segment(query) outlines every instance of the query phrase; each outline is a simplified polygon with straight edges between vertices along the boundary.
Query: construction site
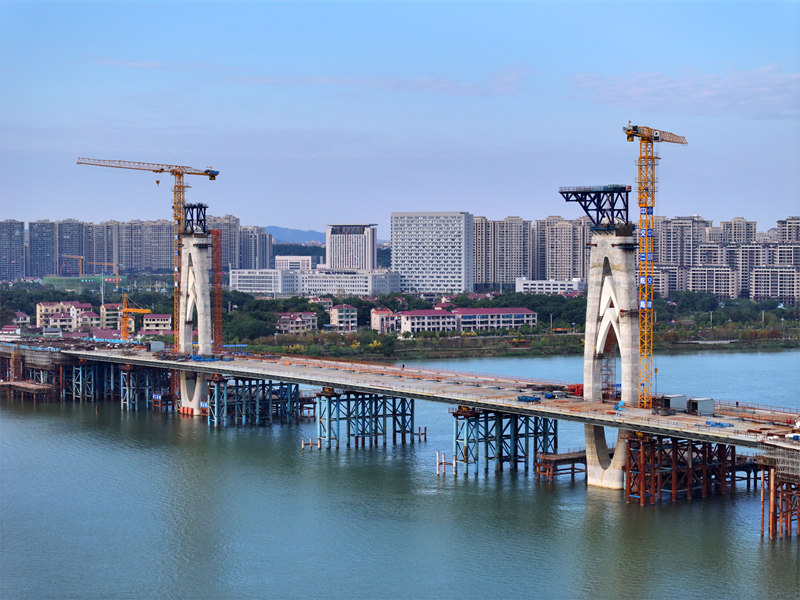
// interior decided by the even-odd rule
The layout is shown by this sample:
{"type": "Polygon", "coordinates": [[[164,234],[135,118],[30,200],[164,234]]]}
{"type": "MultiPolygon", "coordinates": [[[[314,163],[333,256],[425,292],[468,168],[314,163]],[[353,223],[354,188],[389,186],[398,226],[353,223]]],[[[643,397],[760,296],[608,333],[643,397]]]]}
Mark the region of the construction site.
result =
{"type": "Polygon", "coordinates": [[[175,247],[172,348],[148,348],[129,343],[128,319],[151,311],[122,301],[122,344],[49,342],[39,345],[8,341],[0,345],[0,387],[12,399],[36,402],[119,402],[123,411],[145,410],[205,419],[210,427],[278,424],[314,418],[318,427],[317,448],[336,448],[341,443],[364,447],[388,442],[411,443],[423,436],[414,418],[416,399],[450,404],[454,421],[453,450],[450,460],[437,456],[437,474],[448,466],[477,474],[480,463],[487,470],[529,470],[550,483],[559,475],[583,473],[589,486],[620,490],[626,502],[644,506],[663,501],[693,500],[735,491],[737,483],[761,485],[761,534],[773,539],[800,535],[800,411],[654,392],[653,333],[653,296],[654,222],[659,142],[686,145],[685,137],[648,127],[628,125],[622,128],[628,141],[638,141],[638,224],[629,220],[629,185],[562,187],[559,192],[565,201],[578,203],[592,223],[582,382],[571,383],[339,361],[327,361],[291,356],[244,356],[222,351],[222,273],[219,231],[207,229],[205,204],[186,204],[184,175],[199,175],[214,181],[219,171],[182,166],[79,158],[77,164],[172,174],[175,247]],[[586,448],[558,453],[558,421],[583,423],[586,448]],[[618,430],[616,445],[606,445],[605,428],[618,430]],[[741,456],[736,447],[757,450],[757,455],[741,456]]]}

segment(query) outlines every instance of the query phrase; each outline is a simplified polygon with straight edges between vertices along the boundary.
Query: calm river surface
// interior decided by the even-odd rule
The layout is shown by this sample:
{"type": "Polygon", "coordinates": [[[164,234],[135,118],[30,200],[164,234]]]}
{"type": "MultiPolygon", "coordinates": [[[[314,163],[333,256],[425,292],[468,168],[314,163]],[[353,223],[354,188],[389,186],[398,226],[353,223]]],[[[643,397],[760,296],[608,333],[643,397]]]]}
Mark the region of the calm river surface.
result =
{"type": "MultiPolygon", "coordinates": [[[[0,406],[0,598],[455,598],[797,598],[800,594],[800,540],[770,542],[759,537],[759,492],[739,486],[736,496],[644,507],[624,504],[622,493],[587,488],[581,476],[547,484],[530,475],[508,473],[436,478],[434,451],[452,449],[452,420],[445,405],[417,402],[416,425],[428,426],[428,442],[379,449],[300,452],[300,439],[315,436],[315,424],[210,431],[202,422],[142,413],[125,415],[115,404],[38,405],[3,402],[0,406]]],[[[800,351],[776,353],[704,354],[658,357],[658,390],[799,408],[800,351]]],[[[580,382],[581,358],[431,360],[423,364],[450,369],[580,382]]],[[[582,446],[582,428],[561,423],[559,447],[582,446]]]]}

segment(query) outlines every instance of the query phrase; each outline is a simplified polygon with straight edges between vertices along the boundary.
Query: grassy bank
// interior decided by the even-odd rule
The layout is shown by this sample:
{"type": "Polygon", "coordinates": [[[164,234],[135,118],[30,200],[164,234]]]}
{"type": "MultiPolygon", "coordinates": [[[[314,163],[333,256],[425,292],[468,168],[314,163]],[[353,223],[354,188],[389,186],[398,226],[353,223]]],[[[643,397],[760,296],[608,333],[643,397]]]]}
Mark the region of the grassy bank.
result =
{"type": "MultiPolygon", "coordinates": [[[[584,350],[584,336],[580,333],[561,335],[530,335],[522,339],[510,336],[437,338],[410,340],[391,338],[377,339],[367,345],[341,336],[329,337],[322,343],[303,343],[302,337],[288,340],[289,336],[279,336],[274,344],[257,344],[249,346],[251,351],[275,354],[286,354],[374,361],[392,361],[457,358],[506,357],[528,356],[532,357],[582,355],[584,350]]],[[[680,354],[714,352],[775,351],[800,348],[800,338],[758,338],[743,336],[747,339],[707,339],[703,338],[674,340],[666,336],[656,336],[654,352],[664,354],[680,354]]]]}

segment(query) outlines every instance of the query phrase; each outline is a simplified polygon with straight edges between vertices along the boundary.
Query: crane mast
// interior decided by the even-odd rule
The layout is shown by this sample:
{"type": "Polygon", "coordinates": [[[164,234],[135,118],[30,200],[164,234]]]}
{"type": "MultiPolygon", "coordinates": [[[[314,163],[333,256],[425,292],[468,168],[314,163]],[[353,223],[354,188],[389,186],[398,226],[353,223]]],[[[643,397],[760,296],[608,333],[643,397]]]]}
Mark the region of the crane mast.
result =
{"type": "Polygon", "coordinates": [[[173,201],[174,243],[174,315],[173,319],[174,327],[174,350],[178,351],[179,330],[180,324],[181,272],[181,246],[180,237],[183,231],[184,221],[185,192],[184,175],[199,175],[206,176],[211,180],[215,180],[219,172],[210,167],[199,169],[189,166],[114,160],[83,158],[78,158],[77,164],[84,165],[110,167],[137,170],[150,171],[156,173],[169,173],[174,176],[173,201]]]}
{"type": "Polygon", "coordinates": [[[639,245],[638,309],[639,327],[639,383],[638,408],[652,409],[653,373],[653,338],[654,322],[653,299],[653,264],[655,256],[654,233],[654,211],[657,180],[656,175],[656,167],[659,157],[654,148],[654,143],[663,141],[672,143],[687,144],[686,139],[682,136],[648,127],[630,125],[622,127],[628,142],[639,138],[640,152],[638,163],[638,189],[639,223],[638,235],[639,245]]]}

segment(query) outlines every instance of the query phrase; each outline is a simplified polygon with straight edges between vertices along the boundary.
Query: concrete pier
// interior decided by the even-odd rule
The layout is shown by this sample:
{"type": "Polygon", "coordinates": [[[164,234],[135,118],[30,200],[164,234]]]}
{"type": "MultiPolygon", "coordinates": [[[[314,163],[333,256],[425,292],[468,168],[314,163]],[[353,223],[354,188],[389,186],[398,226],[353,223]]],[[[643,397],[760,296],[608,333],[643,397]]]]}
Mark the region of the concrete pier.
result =
{"type": "MultiPolygon", "coordinates": [[[[613,230],[596,230],[592,236],[587,296],[587,311],[584,356],[584,399],[590,402],[603,402],[603,361],[619,352],[621,377],[621,405],[631,407],[636,405],[638,394],[639,339],[636,284],[636,242],[629,226],[622,225],[613,230]]],[[[614,459],[610,458],[604,434],[604,428],[586,424],[587,484],[595,486],[622,490],[624,483],[624,453],[618,452],[614,459]]],[[[620,429],[617,447],[621,449],[625,432],[620,429]]]]}
{"type": "MultiPolygon", "coordinates": [[[[211,355],[212,349],[210,293],[209,275],[211,242],[209,234],[203,228],[199,231],[185,233],[182,238],[182,293],[180,305],[179,351],[183,354],[211,355]],[[198,338],[196,352],[193,347],[193,335],[195,315],[198,338]]],[[[206,401],[208,388],[205,374],[182,371],[180,375],[180,386],[181,408],[199,417],[201,404],[206,401]]]]}

